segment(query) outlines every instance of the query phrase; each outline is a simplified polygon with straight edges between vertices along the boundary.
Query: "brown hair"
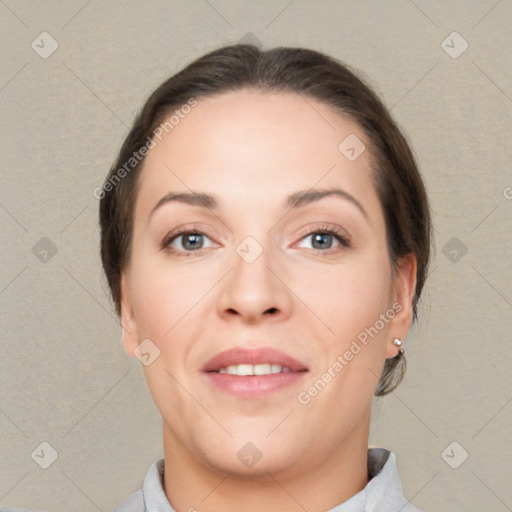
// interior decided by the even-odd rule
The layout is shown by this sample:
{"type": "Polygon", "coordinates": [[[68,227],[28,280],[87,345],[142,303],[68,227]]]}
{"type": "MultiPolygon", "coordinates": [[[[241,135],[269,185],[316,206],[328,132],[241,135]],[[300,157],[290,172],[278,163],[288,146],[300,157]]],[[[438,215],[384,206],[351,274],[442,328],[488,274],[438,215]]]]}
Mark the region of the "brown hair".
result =
{"type": "MultiPolygon", "coordinates": [[[[101,190],[100,197],[101,258],[117,313],[120,313],[120,276],[125,264],[129,261],[137,183],[144,160],[144,147],[154,139],[154,132],[166,115],[196,98],[248,88],[266,92],[293,92],[318,100],[351,117],[363,128],[369,140],[376,189],[383,208],[386,225],[389,256],[394,269],[401,257],[412,254],[417,258],[417,282],[413,303],[414,319],[417,320],[417,305],[425,281],[430,254],[431,234],[430,214],[424,185],[408,143],[386,108],[369,86],[344,64],[326,55],[307,49],[282,47],[263,51],[254,46],[239,44],[220,48],[197,59],[157,88],[149,98],[137,117],[101,190]]],[[[375,395],[380,396],[390,392],[398,386],[405,372],[405,355],[387,359],[375,395]]]]}

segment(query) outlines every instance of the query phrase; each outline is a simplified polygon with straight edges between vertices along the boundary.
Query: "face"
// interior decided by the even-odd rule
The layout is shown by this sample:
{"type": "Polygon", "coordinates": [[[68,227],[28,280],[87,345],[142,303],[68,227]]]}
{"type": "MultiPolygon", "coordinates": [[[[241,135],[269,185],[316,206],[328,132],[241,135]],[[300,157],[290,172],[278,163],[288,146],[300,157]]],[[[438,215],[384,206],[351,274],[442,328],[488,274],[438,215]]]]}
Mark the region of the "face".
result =
{"type": "Polygon", "coordinates": [[[292,474],[339,459],[349,446],[367,445],[371,401],[386,358],[397,355],[391,339],[404,338],[410,325],[415,267],[411,258],[400,263],[394,275],[387,251],[385,222],[370,168],[370,143],[361,128],[351,119],[343,117],[324,104],[289,93],[271,94],[245,90],[204,98],[148,153],[141,176],[135,208],[131,258],[122,275],[122,315],[124,343],[130,355],[144,339],[145,378],[164,421],[164,437],[168,448],[199,464],[224,471],[255,475],[267,473],[292,474]],[[352,133],[367,147],[351,162],[338,147],[352,133]],[[250,461],[262,454],[256,465],[250,461]]]}

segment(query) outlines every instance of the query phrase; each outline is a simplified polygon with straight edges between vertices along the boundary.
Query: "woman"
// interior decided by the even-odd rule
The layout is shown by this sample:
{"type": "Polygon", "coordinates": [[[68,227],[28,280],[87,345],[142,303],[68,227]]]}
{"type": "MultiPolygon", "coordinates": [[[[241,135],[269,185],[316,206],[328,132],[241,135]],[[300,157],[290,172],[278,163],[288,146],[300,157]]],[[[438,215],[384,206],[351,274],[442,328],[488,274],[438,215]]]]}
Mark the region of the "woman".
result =
{"type": "Polygon", "coordinates": [[[102,189],[96,191],[100,204],[102,262],[121,322],[125,349],[141,361],[150,391],[163,419],[164,458],[151,466],[142,488],[116,511],[374,511],[415,511],[403,495],[392,452],[368,446],[372,397],[386,395],[400,383],[406,367],[402,344],[412,323],[425,280],[430,250],[430,217],[424,186],[407,142],[376,95],[344,65],[324,55],[305,49],[279,48],[263,52],[249,44],[224,47],[198,59],[160,86],[150,97],[133,126],[102,189]]]}

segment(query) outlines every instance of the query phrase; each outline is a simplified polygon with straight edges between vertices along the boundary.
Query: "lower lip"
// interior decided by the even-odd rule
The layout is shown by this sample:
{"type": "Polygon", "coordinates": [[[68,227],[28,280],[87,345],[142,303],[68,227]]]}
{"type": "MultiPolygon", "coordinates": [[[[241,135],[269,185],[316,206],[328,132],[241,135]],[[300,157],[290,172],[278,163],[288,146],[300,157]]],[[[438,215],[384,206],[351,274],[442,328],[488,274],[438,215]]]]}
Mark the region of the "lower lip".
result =
{"type": "Polygon", "coordinates": [[[259,376],[240,376],[224,373],[208,372],[204,374],[212,385],[226,392],[241,398],[255,398],[279,391],[289,387],[295,385],[305,377],[306,371],[294,372],[274,374],[259,376]]]}

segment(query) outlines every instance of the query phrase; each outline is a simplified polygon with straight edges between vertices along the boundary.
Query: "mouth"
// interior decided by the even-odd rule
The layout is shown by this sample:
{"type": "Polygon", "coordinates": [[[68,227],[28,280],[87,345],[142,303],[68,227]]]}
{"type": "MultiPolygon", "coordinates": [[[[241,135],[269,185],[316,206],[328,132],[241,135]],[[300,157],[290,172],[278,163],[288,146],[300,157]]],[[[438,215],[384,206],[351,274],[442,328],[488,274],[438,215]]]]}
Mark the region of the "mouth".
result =
{"type": "Polygon", "coordinates": [[[309,371],[307,366],[288,355],[280,351],[270,348],[249,349],[235,348],[217,354],[205,364],[202,371],[210,384],[227,393],[243,398],[255,398],[270,393],[279,391],[298,383],[305,375],[309,371]]]}
{"type": "Polygon", "coordinates": [[[265,363],[253,365],[249,364],[232,365],[221,368],[216,373],[226,373],[231,375],[246,376],[257,375],[255,376],[269,375],[283,373],[290,373],[292,370],[288,367],[277,364],[265,363]]]}

